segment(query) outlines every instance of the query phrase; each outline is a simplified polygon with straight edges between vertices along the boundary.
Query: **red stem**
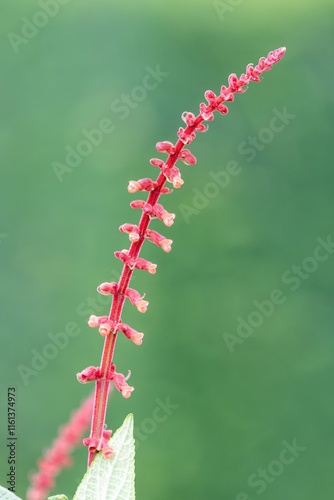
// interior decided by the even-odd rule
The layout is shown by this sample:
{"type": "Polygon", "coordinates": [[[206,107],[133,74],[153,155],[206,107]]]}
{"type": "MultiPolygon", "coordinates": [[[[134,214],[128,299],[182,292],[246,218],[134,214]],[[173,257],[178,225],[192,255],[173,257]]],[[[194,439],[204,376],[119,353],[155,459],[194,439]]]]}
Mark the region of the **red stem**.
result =
{"type": "MultiPolygon", "coordinates": [[[[110,382],[107,377],[113,358],[117,337],[117,331],[113,331],[105,337],[104,346],[100,365],[101,377],[95,383],[95,396],[90,437],[100,440],[104,429],[110,382]]],[[[123,269],[118,284],[118,291],[113,297],[109,315],[109,320],[115,325],[121,322],[121,316],[125,298],[124,294],[128,287],[134,270],[124,263],[123,269]]],[[[129,256],[134,259],[138,257],[145,238],[145,233],[149,226],[151,219],[149,215],[143,212],[139,224],[139,240],[131,244],[129,251],[129,256]]],[[[149,193],[147,201],[152,206],[158,202],[163,187],[167,180],[164,174],[161,172],[156,181],[157,187],[149,193]]],[[[178,140],[175,146],[175,153],[169,155],[166,162],[169,167],[173,167],[178,158],[178,155],[185,145],[181,140],[178,140]]],[[[186,127],[186,133],[192,133],[198,124],[205,120],[198,114],[194,125],[186,127]]],[[[96,450],[90,448],[88,456],[88,467],[96,455],[96,450]]]]}

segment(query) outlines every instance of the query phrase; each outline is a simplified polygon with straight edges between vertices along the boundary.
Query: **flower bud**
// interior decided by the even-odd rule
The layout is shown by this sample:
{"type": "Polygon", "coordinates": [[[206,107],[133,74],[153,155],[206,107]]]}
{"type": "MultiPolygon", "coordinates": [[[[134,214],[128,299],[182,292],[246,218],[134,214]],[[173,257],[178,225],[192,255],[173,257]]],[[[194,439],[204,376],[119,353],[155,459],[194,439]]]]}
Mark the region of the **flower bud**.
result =
{"type": "Polygon", "coordinates": [[[161,141],[163,142],[158,142],[156,145],[156,149],[160,152],[164,152],[168,154],[174,154],[175,152],[175,147],[171,142],[167,141],[161,141]]]}
{"type": "Polygon", "coordinates": [[[132,194],[140,190],[141,188],[140,184],[136,181],[129,181],[128,188],[128,192],[132,194]]]}
{"type": "Polygon", "coordinates": [[[102,336],[106,336],[111,333],[112,330],[112,326],[108,323],[102,323],[99,328],[99,332],[102,336]]]}
{"type": "Polygon", "coordinates": [[[138,258],[135,260],[134,267],[137,269],[143,270],[147,270],[150,274],[155,274],[156,272],[157,265],[152,263],[153,262],[148,261],[145,259],[142,258],[138,258]]]}
{"type": "Polygon", "coordinates": [[[194,114],[186,111],[182,113],[181,117],[184,122],[189,126],[194,126],[195,122],[195,118],[196,118],[194,114]]]}
{"type": "Polygon", "coordinates": [[[174,240],[168,239],[163,239],[160,243],[161,248],[166,252],[170,252],[171,250],[171,245],[173,241],[174,240]]]}
{"type": "Polygon", "coordinates": [[[112,283],[105,282],[103,283],[97,287],[97,290],[100,294],[105,295],[109,295],[117,293],[117,290],[118,286],[116,282],[110,282],[112,283]]]}
{"type": "Polygon", "coordinates": [[[93,315],[89,316],[88,325],[92,328],[99,326],[103,323],[104,323],[108,320],[108,316],[98,316],[100,317],[93,315]]]}
{"type": "Polygon", "coordinates": [[[162,216],[162,220],[167,227],[169,227],[173,225],[175,217],[175,215],[176,214],[172,213],[165,212],[162,216]]]}
{"type": "Polygon", "coordinates": [[[200,105],[200,114],[204,121],[212,121],[214,118],[214,116],[211,108],[210,105],[208,107],[206,104],[202,103],[200,105]]]}
{"type": "Polygon", "coordinates": [[[131,340],[137,345],[141,345],[144,334],[135,330],[128,325],[123,323],[119,323],[117,327],[119,331],[122,331],[127,338],[131,340]]]}
{"type": "Polygon", "coordinates": [[[118,390],[121,392],[124,398],[129,398],[134,389],[134,387],[129,386],[126,381],[129,377],[131,373],[130,371],[128,375],[126,378],[124,375],[115,372],[113,377],[113,381],[116,388],[118,390]]]}
{"type": "Polygon", "coordinates": [[[204,95],[209,105],[211,105],[215,106],[217,98],[217,97],[213,91],[209,90],[207,90],[204,95]]]}
{"type": "Polygon", "coordinates": [[[184,183],[184,182],[180,176],[175,176],[177,177],[174,177],[172,181],[174,189],[175,188],[180,188],[184,183]]]}
{"type": "Polygon", "coordinates": [[[92,328],[99,326],[98,317],[94,315],[91,315],[88,321],[88,325],[92,328]]]}
{"type": "Polygon", "coordinates": [[[114,453],[112,448],[108,446],[104,446],[101,450],[101,451],[105,458],[110,459],[114,456],[114,453]]]}
{"type": "Polygon", "coordinates": [[[139,312],[144,313],[146,312],[149,304],[149,302],[144,300],[140,299],[135,304],[139,312]]]}
{"type": "Polygon", "coordinates": [[[101,376],[100,369],[99,367],[89,366],[81,372],[76,375],[77,379],[80,383],[87,383],[91,381],[97,380],[101,376]]]}
{"type": "Polygon", "coordinates": [[[152,166],[156,166],[160,168],[162,168],[165,164],[162,159],[152,158],[150,161],[150,162],[152,166]]]}
{"type": "Polygon", "coordinates": [[[180,159],[184,164],[188,165],[192,165],[196,164],[196,158],[190,151],[186,149],[182,149],[178,155],[178,159],[180,159]]]}
{"type": "Polygon", "coordinates": [[[195,139],[196,135],[194,132],[186,132],[186,129],[184,129],[181,127],[180,127],[177,134],[180,140],[185,144],[189,144],[195,139]]]}

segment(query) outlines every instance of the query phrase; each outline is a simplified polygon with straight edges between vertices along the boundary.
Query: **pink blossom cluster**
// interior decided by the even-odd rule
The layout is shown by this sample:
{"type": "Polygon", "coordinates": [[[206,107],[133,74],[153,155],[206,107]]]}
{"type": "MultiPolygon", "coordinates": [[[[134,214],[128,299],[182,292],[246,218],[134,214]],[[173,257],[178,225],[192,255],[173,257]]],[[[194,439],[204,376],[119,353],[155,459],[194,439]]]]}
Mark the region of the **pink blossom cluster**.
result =
{"type": "Polygon", "coordinates": [[[89,426],[90,422],[94,399],[92,394],[83,403],[72,415],[69,422],[59,429],[59,435],[53,442],[51,447],[47,449],[43,457],[37,461],[39,471],[30,476],[31,485],[27,492],[27,500],[45,500],[50,490],[54,487],[55,483],[54,479],[59,473],[63,467],[67,467],[71,465],[72,461],[70,454],[75,447],[81,442],[82,436],[89,426]]]}

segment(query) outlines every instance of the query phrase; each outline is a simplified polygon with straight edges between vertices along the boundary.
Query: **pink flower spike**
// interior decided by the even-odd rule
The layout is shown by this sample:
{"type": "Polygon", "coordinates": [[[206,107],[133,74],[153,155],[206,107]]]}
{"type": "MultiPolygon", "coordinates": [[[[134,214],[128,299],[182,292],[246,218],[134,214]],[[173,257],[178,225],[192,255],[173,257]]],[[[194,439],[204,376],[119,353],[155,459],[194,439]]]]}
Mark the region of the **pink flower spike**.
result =
{"type": "Polygon", "coordinates": [[[91,315],[88,321],[88,325],[92,328],[99,326],[103,323],[104,323],[108,320],[108,316],[100,316],[100,317],[93,315],[91,315]]]}
{"type": "Polygon", "coordinates": [[[174,154],[175,152],[175,147],[171,142],[167,141],[161,141],[163,142],[158,142],[156,145],[156,149],[160,152],[164,152],[168,154],[174,154]]]}
{"type": "Polygon", "coordinates": [[[66,467],[71,464],[71,459],[70,454],[75,447],[81,442],[83,434],[89,426],[94,402],[94,395],[91,395],[87,400],[83,402],[79,409],[72,413],[70,420],[66,425],[62,426],[57,437],[53,442],[50,448],[47,449],[42,459],[38,460],[38,472],[33,473],[30,477],[30,485],[25,497],[28,500],[44,500],[49,496],[48,493],[55,483],[54,477],[58,475],[64,466],[66,467]]]}
{"type": "Polygon", "coordinates": [[[100,368],[99,367],[89,366],[81,372],[76,375],[77,379],[80,383],[86,383],[99,379],[101,376],[100,368]]]}
{"type": "MultiPolygon", "coordinates": [[[[174,223],[175,213],[169,213],[161,203],[161,195],[169,193],[183,185],[181,174],[176,163],[178,159],[187,165],[196,165],[196,157],[187,148],[198,132],[205,132],[208,127],[207,122],[213,121],[215,112],[223,114],[228,113],[228,103],[234,101],[235,95],[245,92],[250,82],[261,80],[261,75],[272,68],[273,64],[279,61],[285,53],[285,48],[280,48],[259,59],[257,65],[248,65],[244,73],[239,76],[233,73],[228,77],[228,86],[221,86],[218,96],[212,90],[207,90],[197,114],[186,111],[182,114],[183,126],[179,128],[175,142],[161,141],[156,144],[156,150],[160,153],[165,153],[165,159],[151,158],[150,164],[160,169],[155,180],[147,178],[130,181],[128,189],[132,193],[144,190],[150,192],[145,200],[135,200],[130,203],[131,208],[140,209],[138,225],[124,224],[119,230],[128,234],[131,242],[130,248],[115,252],[115,257],[122,261],[122,269],[115,289],[108,283],[102,283],[98,291],[103,294],[113,294],[108,317],[91,316],[89,320],[90,326],[98,326],[101,334],[105,336],[100,367],[101,379],[95,384],[95,393],[90,438],[86,441],[89,447],[88,464],[91,464],[97,451],[101,450],[109,457],[112,452],[103,433],[109,394],[110,382],[127,398],[131,396],[133,389],[127,382],[128,377],[116,372],[114,361],[115,349],[118,336],[121,332],[136,345],[143,343],[143,333],[137,331],[122,322],[123,308],[127,297],[140,313],[146,312],[149,303],[135,290],[129,289],[135,268],[145,270],[152,274],[156,273],[157,265],[141,257],[141,250],[146,238],[167,252],[171,251],[172,241],[150,229],[151,219],[157,218],[168,227],[174,223]],[[173,189],[167,188],[170,182],[173,189]]],[[[94,367],[90,367],[77,376],[82,383],[100,374],[94,371],[94,367]]],[[[50,475],[45,477],[41,474],[38,480],[48,482],[50,475]]],[[[67,439],[72,440],[71,432],[67,439]]],[[[31,498],[27,500],[38,500],[31,498]]]]}
{"type": "Polygon", "coordinates": [[[100,294],[105,295],[113,295],[117,293],[118,288],[118,284],[115,282],[105,282],[103,283],[97,287],[97,290],[100,294]]]}
{"type": "Polygon", "coordinates": [[[185,149],[182,149],[178,155],[178,159],[180,159],[184,164],[188,165],[192,165],[196,164],[196,158],[189,150],[185,149]]]}

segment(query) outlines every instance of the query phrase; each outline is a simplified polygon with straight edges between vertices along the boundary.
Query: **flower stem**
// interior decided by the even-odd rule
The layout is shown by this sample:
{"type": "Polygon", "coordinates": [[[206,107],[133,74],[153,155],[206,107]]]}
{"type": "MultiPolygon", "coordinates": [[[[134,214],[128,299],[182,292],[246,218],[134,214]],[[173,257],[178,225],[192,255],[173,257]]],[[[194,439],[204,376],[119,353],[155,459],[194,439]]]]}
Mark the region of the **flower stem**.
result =
{"type": "MultiPolygon", "coordinates": [[[[200,113],[196,116],[191,113],[186,112],[181,116],[187,126],[178,130],[178,139],[175,145],[165,141],[156,145],[159,152],[165,152],[169,155],[165,163],[158,159],[151,159],[152,165],[159,166],[161,171],[155,183],[150,179],[143,179],[132,184],[130,192],[143,189],[150,190],[146,203],[139,201],[134,202],[133,208],[142,208],[143,212],[135,235],[137,239],[133,240],[128,251],[118,252],[124,263],[123,269],[112,300],[108,321],[108,329],[104,329],[106,334],[99,372],[99,376],[95,380],[95,395],[90,438],[88,442],[93,443],[89,449],[88,465],[90,465],[95,455],[100,448],[96,443],[102,443],[105,421],[113,358],[122,311],[127,291],[140,251],[145,239],[152,216],[157,216],[163,220],[166,225],[171,225],[175,216],[165,211],[161,214],[162,205],[157,205],[160,195],[169,191],[163,189],[167,180],[173,183],[174,188],[180,187],[183,183],[178,170],[175,166],[176,161],[180,159],[189,165],[196,163],[196,158],[187,150],[181,152],[185,145],[191,143],[195,137],[197,132],[204,132],[208,129],[201,122],[213,120],[215,111],[225,114],[229,111],[225,103],[234,101],[234,95],[245,92],[249,83],[261,81],[260,75],[265,71],[269,70],[285,55],[285,48],[280,48],[268,54],[267,58],[261,58],[256,66],[248,65],[245,73],[238,78],[235,74],[230,75],[228,87],[222,86],[220,95],[216,96],[211,90],[204,93],[208,104],[200,103],[200,113]],[[164,219],[165,214],[168,217],[173,216],[170,220],[164,219]]],[[[146,269],[155,273],[155,266],[146,261],[146,269]]],[[[90,367],[96,375],[97,369],[90,367]]],[[[136,266],[140,269],[145,268],[136,266]]]]}

